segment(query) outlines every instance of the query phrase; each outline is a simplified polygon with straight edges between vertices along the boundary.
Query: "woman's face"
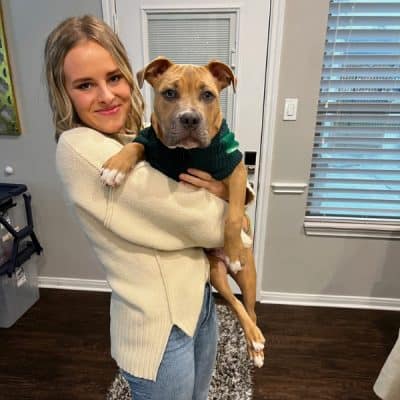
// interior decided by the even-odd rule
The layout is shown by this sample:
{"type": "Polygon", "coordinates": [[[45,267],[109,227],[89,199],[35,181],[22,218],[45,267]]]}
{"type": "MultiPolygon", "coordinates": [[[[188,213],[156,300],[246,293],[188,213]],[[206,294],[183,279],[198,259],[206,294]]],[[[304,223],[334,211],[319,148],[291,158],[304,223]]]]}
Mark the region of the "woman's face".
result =
{"type": "Polygon", "coordinates": [[[108,134],[118,133],[123,129],[131,106],[131,89],[109,52],[94,41],[86,41],[80,43],[69,51],[64,59],[64,72],[66,89],[74,108],[82,123],[101,132],[108,134]]]}

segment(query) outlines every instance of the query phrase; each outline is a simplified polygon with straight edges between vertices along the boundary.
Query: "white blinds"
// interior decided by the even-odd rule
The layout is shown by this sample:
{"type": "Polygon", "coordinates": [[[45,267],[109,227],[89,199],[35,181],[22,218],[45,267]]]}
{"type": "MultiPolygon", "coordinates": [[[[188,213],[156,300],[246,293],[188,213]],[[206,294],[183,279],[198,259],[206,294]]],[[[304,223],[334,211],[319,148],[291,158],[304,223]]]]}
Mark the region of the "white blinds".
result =
{"type": "MultiPolygon", "coordinates": [[[[148,38],[149,60],[162,55],[177,63],[188,63],[200,65],[205,65],[212,59],[217,59],[229,65],[231,64],[231,53],[235,48],[236,19],[234,13],[177,12],[179,13],[165,12],[161,13],[148,13],[148,38]]],[[[221,95],[221,110],[230,123],[231,118],[233,101],[230,92],[225,90],[221,95]]]]}
{"type": "Polygon", "coordinates": [[[331,0],[321,84],[306,216],[350,217],[357,218],[388,219],[400,217],[400,0],[377,1],[367,0],[361,1],[331,0]]]}

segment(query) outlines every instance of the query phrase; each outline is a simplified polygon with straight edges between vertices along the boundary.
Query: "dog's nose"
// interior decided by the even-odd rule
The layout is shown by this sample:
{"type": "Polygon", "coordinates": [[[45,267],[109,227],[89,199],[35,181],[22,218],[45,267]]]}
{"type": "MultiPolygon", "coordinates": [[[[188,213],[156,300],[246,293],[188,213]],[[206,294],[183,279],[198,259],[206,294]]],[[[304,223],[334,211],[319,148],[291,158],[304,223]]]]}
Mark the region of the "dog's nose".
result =
{"type": "Polygon", "coordinates": [[[198,127],[200,123],[200,117],[198,113],[194,111],[188,111],[183,113],[182,113],[179,118],[180,122],[183,126],[184,128],[189,129],[193,129],[198,127]]]}

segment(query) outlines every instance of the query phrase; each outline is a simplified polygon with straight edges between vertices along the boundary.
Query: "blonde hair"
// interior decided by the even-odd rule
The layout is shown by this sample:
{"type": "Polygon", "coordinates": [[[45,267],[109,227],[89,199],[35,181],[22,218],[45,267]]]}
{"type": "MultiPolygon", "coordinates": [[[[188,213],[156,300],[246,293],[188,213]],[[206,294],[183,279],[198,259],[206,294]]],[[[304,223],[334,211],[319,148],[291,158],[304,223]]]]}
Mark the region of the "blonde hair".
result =
{"type": "Polygon", "coordinates": [[[56,130],[55,136],[57,141],[63,131],[82,125],[65,88],[64,61],[68,52],[80,42],[89,40],[94,41],[110,53],[124,77],[132,89],[131,102],[131,107],[126,120],[125,129],[126,133],[137,133],[142,126],[144,106],[142,95],[134,78],[125,48],[118,37],[107,24],[93,16],[85,15],[86,16],[68,18],[57,26],[49,35],[47,39],[44,52],[46,80],[50,107],[53,113],[53,120],[56,130]]]}

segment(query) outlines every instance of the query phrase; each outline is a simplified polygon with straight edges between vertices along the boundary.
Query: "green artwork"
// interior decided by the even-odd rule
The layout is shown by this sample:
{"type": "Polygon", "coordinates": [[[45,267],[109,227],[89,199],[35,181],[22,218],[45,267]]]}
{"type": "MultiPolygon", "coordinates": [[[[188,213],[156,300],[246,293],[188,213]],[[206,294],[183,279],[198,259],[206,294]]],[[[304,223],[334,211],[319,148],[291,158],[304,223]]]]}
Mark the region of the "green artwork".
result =
{"type": "Polygon", "coordinates": [[[18,135],[21,133],[16,102],[15,100],[10,67],[7,48],[4,26],[3,15],[0,3],[0,83],[0,135],[18,135]]]}

